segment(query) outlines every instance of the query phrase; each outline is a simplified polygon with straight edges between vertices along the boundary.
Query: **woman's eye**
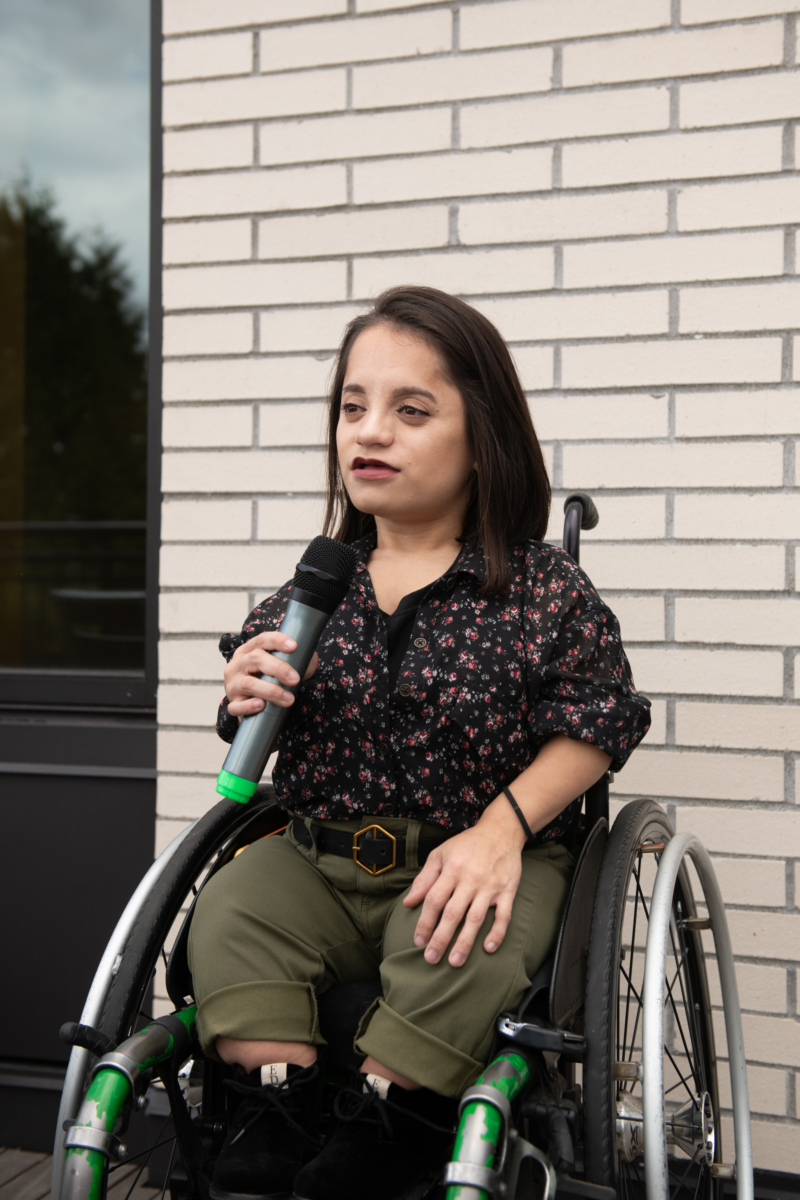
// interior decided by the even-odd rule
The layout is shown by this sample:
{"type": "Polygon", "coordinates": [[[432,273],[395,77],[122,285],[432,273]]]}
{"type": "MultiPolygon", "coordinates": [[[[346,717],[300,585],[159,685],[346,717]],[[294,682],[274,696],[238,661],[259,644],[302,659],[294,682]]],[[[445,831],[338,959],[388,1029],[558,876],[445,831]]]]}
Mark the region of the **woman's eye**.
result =
{"type": "Polygon", "coordinates": [[[352,402],[347,402],[341,405],[341,411],[347,415],[363,411],[360,406],[352,402]]]}
{"type": "Polygon", "coordinates": [[[426,411],[411,405],[403,405],[399,411],[407,415],[415,417],[426,417],[429,415],[426,411]]]}

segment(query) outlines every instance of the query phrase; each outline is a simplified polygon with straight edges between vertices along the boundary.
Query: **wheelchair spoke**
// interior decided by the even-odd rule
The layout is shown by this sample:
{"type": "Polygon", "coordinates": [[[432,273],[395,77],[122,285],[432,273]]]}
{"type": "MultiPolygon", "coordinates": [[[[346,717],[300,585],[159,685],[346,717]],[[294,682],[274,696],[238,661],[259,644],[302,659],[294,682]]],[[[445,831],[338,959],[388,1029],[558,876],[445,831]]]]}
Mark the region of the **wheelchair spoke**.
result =
{"type": "MultiPolygon", "coordinates": [[[[692,1068],[692,1073],[697,1091],[701,1093],[705,1091],[704,1069],[701,1056],[698,1052],[699,1041],[695,1024],[696,1016],[691,996],[687,997],[684,985],[684,973],[682,969],[688,958],[688,949],[683,948],[676,973],[680,984],[681,998],[689,1029],[689,1036],[692,1046],[691,1053],[688,1047],[672,990],[672,985],[668,985],[668,993],[680,1036],[688,1059],[692,1068]]],[[[672,944],[674,958],[678,957],[671,928],[670,939],[672,944]]]]}
{"type": "Polygon", "coordinates": [[[169,1183],[175,1152],[177,1145],[177,1137],[173,1142],[173,1143],[162,1189],[160,1200],[164,1200],[166,1191],[169,1183]]]}
{"type": "MultiPolygon", "coordinates": [[[[687,970],[681,978],[681,990],[687,1014],[689,1033],[693,1048],[696,1067],[694,1074],[698,1092],[702,1093],[707,1090],[706,1076],[706,1061],[703,1051],[704,1040],[699,1025],[698,1009],[695,1000],[691,975],[687,970]]],[[[685,947],[683,952],[688,964],[690,959],[691,951],[685,944],[683,932],[680,932],[681,945],[685,947]]]]}
{"type": "MultiPolygon", "coordinates": [[[[635,898],[631,939],[631,969],[633,966],[633,957],[635,952],[639,894],[640,890],[638,873],[641,862],[641,851],[638,856],[637,865],[632,869],[637,881],[637,889],[635,898]]],[[[622,972],[627,981],[628,986],[626,995],[624,1029],[622,1044],[620,1048],[621,1052],[621,1057],[624,1061],[627,1040],[628,1024],[632,983],[631,979],[620,963],[622,972]]]]}
{"type": "Polygon", "coordinates": [[[674,1057],[668,1047],[664,1043],[664,1050],[678,1075],[681,1083],[685,1088],[690,1099],[694,1102],[695,1098],[695,1094],[691,1089],[687,1081],[680,1070],[674,1057]]]}
{"type": "Polygon", "coordinates": [[[638,1027],[643,1011],[643,1007],[640,999],[637,1011],[631,1042],[631,1050],[628,1061],[632,1061],[633,1051],[635,1043],[636,1035],[638,1031],[638,1027]]]}
{"type": "Polygon", "coordinates": [[[697,1183],[695,1189],[693,1200],[698,1200],[700,1193],[701,1184],[703,1183],[706,1173],[704,1164],[701,1164],[698,1173],[697,1183]]]}
{"type": "MultiPolygon", "coordinates": [[[[622,965],[620,963],[620,970],[628,984],[628,996],[632,991],[637,1003],[637,1009],[630,1044],[630,1050],[627,1061],[632,1061],[633,1053],[635,1045],[635,1041],[642,1012],[642,1002],[640,994],[633,985],[631,978],[622,965]]],[[[623,1044],[617,1056],[619,1061],[625,1061],[625,1047],[623,1044]]],[[[628,1090],[625,1086],[620,1090],[628,1090]]]]}
{"type": "MultiPolygon", "coordinates": [[[[695,1060],[695,1052],[694,1047],[690,1050],[685,1037],[679,1013],[669,985],[667,985],[670,1003],[675,1019],[678,1030],[687,1058],[692,1065],[695,1060]]],[[[694,1065],[692,1067],[692,1074],[695,1075],[694,1065]]],[[[695,1077],[695,1082],[698,1082],[695,1077]]]]}
{"type": "MultiPolygon", "coordinates": [[[[696,1152],[689,1161],[687,1166],[683,1174],[678,1182],[672,1195],[671,1200],[675,1200],[687,1177],[692,1167],[696,1164],[696,1152]]],[[[674,1176],[674,1172],[671,1172],[674,1176]]]]}
{"type": "Polygon", "coordinates": [[[175,1141],[175,1135],[157,1142],[148,1149],[139,1152],[135,1154],[127,1155],[124,1161],[108,1168],[109,1175],[126,1167],[132,1162],[146,1154],[150,1154],[162,1146],[167,1145],[175,1141]]]}
{"type": "MultiPolygon", "coordinates": [[[[647,906],[646,900],[642,891],[638,871],[634,869],[633,873],[636,880],[637,891],[641,899],[642,906],[645,916],[649,923],[649,912],[647,906]]],[[[658,861],[658,857],[656,857],[656,861],[658,861]]]]}
{"type": "Polygon", "coordinates": [[[632,1165],[635,1171],[636,1175],[641,1191],[642,1199],[646,1196],[644,1182],[642,1178],[638,1163],[634,1162],[632,1165]]]}
{"type": "Polygon", "coordinates": [[[671,981],[667,983],[667,990],[671,997],[672,996],[672,992],[676,981],[679,979],[682,968],[686,960],[688,952],[684,950],[671,981]]]}
{"type": "Polygon", "coordinates": [[[150,1148],[144,1161],[136,1174],[124,1200],[129,1200],[155,1149],[160,1139],[161,1135],[164,1131],[172,1118],[170,1113],[166,1118],[158,1132],[156,1144],[150,1148]]]}

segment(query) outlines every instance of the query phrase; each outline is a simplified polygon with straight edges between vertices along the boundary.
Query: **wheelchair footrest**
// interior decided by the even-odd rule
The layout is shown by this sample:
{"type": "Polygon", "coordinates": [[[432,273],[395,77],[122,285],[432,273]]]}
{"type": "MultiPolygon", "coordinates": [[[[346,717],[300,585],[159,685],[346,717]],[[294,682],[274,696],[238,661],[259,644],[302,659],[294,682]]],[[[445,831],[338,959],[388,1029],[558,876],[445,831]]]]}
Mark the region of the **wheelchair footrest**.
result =
{"type": "Polygon", "coordinates": [[[583,1036],[570,1033],[536,1020],[518,1022],[507,1016],[502,1016],[498,1019],[497,1028],[498,1034],[504,1039],[530,1049],[551,1052],[564,1057],[570,1061],[583,1062],[586,1052],[586,1041],[583,1036]]]}

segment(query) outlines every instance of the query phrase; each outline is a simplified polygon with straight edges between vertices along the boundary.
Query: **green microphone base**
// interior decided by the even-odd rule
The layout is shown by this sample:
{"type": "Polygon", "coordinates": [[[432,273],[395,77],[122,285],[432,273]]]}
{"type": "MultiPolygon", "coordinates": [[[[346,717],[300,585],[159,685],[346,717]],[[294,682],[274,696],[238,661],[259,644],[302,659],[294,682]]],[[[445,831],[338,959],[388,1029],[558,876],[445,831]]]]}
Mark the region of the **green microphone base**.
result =
{"type": "Polygon", "coordinates": [[[248,803],[258,787],[258,783],[235,775],[223,769],[218,776],[216,791],[226,798],[241,803],[248,803]]]}

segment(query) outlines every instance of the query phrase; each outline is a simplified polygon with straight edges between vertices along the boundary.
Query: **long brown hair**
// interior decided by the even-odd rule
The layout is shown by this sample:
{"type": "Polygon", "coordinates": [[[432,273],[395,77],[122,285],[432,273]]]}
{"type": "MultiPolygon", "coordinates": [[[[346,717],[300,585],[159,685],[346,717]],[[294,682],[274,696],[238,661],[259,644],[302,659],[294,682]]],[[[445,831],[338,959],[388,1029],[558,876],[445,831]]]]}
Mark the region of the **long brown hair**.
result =
{"type": "Polygon", "coordinates": [[[546,531],[550,505],[550,486],[544,460],[519,378],[508,347],[493,324],[469,304],[439,290],[421,286],[400,286],[382,292],[370,310],[349,322],[340,345],[330,391],[325,534],[348,544],[375,529],[374,517],[355,508],[346,492],[340,471],[336,442],[342,391],[350,350],[356,338],[366,329],[382,323],[409,330],[438,352],[451,382],[457,387],[464,401],[467,435],[476,464],[461,540],[481,547],[487,564],[483,593],[507,592],[510,582],[507,548],[528,539],[541,540],[546,531]]]}

